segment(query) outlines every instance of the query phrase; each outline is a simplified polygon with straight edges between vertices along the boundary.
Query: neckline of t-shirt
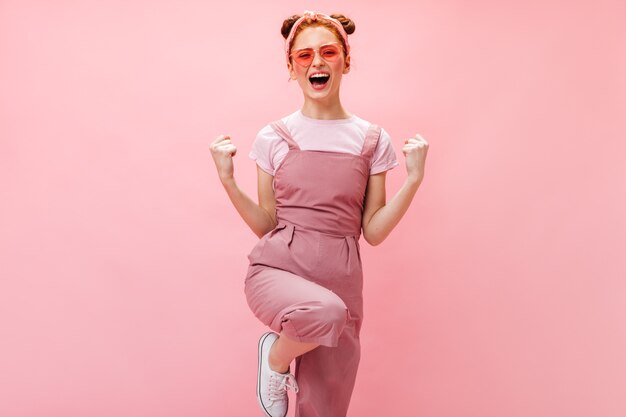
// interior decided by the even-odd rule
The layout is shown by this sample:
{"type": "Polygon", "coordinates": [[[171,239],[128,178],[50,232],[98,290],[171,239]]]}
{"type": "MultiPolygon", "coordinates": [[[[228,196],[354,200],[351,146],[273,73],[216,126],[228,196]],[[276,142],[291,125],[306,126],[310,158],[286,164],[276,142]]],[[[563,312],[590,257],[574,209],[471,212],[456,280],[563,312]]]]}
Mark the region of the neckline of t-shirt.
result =
{"type": "Polygon", "coordinates": [[[304,115],[300,109],[295,112],[296,116],[307,122],[315,124],[324,125],[331,125],[342,124],[353,123],[358,118],[353,113],[349,118],[337,119],[317,119],[308,117],[304,115]]]}

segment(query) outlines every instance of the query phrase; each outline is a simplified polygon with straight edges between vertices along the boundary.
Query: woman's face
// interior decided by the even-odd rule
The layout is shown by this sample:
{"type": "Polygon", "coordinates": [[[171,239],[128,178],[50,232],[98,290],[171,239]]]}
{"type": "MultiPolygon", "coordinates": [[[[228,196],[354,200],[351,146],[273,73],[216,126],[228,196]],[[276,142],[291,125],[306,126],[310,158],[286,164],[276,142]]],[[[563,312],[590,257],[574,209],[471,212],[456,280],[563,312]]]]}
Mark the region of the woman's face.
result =
{"type": "Polygon", "coordinates": [[[319,99],[328,97],[338,95],[342,74],[349,73],[350,57],[344,57],[343,49],[340,41],[333,32],[322,26],[307,27],[298,34],[292,46],[291,53],[299,49],[306,48],[312,48],[316,50],[312,62],[307,66],[303,66],[295,62],[293,56],[288,66],[289,72],[292,79],[297,80],[305,95],[312,99],[319,99]],[[338,43],[340,51],[339,57],[333,62],[329,62],[323,59],[318,48],[324,45],[332,43],[338,43]],[[319,81],[324,81],[325,78],[310,78],[315,74],[321,74],[329,76],[328,80],[324,83],[319,81]],[[314,80],[317,82],[310,82],[314,80]]]}

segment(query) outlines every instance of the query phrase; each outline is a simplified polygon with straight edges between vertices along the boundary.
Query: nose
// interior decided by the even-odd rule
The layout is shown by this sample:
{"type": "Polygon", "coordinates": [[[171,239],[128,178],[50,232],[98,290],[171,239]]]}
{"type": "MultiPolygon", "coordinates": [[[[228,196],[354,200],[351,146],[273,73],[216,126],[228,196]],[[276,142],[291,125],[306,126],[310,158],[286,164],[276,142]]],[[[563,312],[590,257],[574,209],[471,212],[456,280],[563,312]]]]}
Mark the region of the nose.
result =
{"type": "Polygon", "coordinates": [[[314,51],[314,55],[312,63],[312,65],[317,67],[322,65],[326,63],[325,62],[322,58],[321,54],[319,50],[315,50],[317,51],[314,51]]]}

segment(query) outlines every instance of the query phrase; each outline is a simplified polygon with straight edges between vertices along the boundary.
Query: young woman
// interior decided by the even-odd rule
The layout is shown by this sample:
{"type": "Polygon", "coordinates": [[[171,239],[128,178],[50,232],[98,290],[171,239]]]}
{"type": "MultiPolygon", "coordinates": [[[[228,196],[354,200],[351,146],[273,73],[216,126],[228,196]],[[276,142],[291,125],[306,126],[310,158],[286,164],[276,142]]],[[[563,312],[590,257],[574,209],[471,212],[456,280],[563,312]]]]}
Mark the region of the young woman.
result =
{"type": "Polygon", "coordinates": [[[386,238],[407,210],[423,178],[428,144],[420,135],[405,140],[402,150],[405,157],[407,176],[403,186],[390,201],[386,203],[385,186],[386,171],[398,165],[389,136],[384,130],[346,111],[341,103],[339,93],[342,76],[350,71],[350,48],[347,35],[354,32],[355,24],[343,15],[327,15],[306,10],[303,16],[292,16],[284,21],[281,31],[284,37],[287,66],[291,78],[299,83],[304,96],[304,103],[301,109],[266,126],[258,133],[249,156],[257,162],[258,182],[258,205],[237,187],[233,174],[233,157],[237,151],[229,136],[221,135],[211,145],[211,151],[222,183],[231,201],[243,219],[261,239],[248,255],[249,265],[244,287],[247,301],[254,314],[273,331],[262,334],[258,344],[259,363],[257,379],[257,399],[266,417],[285,417],[288,406],[287,388],[297,392],[295,417],[345,417],[355,382],[360,356],[359,334],[363,318],[362,273],[359,239],[361,234],[370,245],[378,245],[386,238]],[[290,373],[290,364],[296,358],[295,375],[290,373]]]}

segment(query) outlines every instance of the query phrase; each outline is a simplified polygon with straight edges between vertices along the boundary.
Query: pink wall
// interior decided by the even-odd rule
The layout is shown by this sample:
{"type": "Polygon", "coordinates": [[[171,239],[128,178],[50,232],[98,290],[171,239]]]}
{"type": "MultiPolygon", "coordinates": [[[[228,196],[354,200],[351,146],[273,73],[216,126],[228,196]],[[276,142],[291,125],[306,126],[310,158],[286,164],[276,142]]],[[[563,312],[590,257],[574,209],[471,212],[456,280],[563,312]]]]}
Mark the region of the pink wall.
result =
{"type": "Polygon", "coordinates": [[[349,111],[382,125],[391,133],[401,165],[389,174],[388,195],[394,195],[405,175],[402,140],[418,131],[430,144],[425,179],[406,217],[383,245],[370,248],[363,240],[366,310],[362,334],[363,358],[349,416],[500,417],[621,417],[626,415],[626,220],[626,52],[626,3],[617,0],[504,2],[498,1],[305,1],[224,2],[120,1],[1,1],[0,12],[0,417],[260,416],[255,396],[257,338],[266,328],[249,312],[242,289],[248,252],[257,239],[238,216],[220,186],[207,146],[218,134],[229,133],[240,150],[235,158],[236,179],[249,195],[256,196],[255,165],[246,157],[256,132],[266,123],[298,109],[302,101],[297,83],[287,83],[279,27],[284,17],[311,8],[327,12],[342,11],[354,19],[352,72],[344,78],[343,102],[349,111]]]}

